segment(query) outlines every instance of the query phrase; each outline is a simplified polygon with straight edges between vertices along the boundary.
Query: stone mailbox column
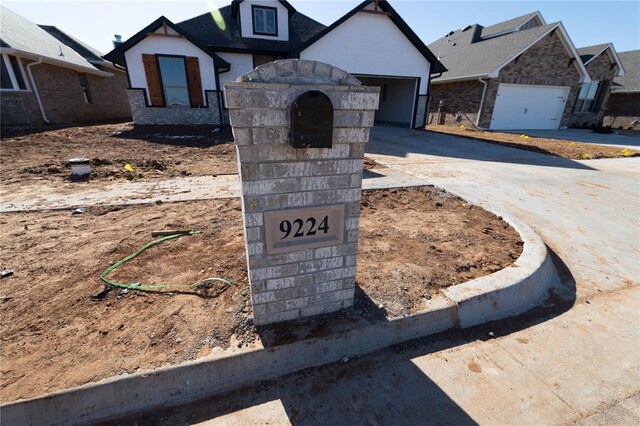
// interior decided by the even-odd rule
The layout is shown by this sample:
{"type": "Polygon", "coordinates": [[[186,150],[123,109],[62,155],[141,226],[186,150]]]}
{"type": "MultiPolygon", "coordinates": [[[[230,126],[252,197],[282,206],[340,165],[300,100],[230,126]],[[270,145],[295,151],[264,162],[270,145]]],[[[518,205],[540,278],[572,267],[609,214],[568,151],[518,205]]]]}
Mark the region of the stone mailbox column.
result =
{"type": "Polygon", "coordinates": [[[260,325],[335,311],[352,305],[354,297],[361,189],[364,151],[378,106],[379,88],[366,87],[348,73],[325,63],[303,60],[281,60],[261,66],[231,82],[225,83],[226,101],[237,149],[241,182],[245,242],[255,324],[260,325]]]}

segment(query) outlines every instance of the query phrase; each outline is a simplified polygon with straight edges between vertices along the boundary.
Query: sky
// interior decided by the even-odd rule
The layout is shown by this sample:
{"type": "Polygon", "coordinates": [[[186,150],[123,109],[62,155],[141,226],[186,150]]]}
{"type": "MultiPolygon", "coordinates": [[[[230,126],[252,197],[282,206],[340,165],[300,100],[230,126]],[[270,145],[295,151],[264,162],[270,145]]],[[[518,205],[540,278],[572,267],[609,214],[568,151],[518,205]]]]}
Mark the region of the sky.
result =
{"type": "MultiPolygon", "coordinates": [[[[535,11],[540,11],[547,23],[562,21],[576,47],[580,47],[612,42],[618,52],[640,49],[640,0],[630,1],[527,1],[523,0],[497,1],[472,1],[390,0],[391,4],[423,41],[428,44],[443,36],[448,32],[475,23],[487,26],[535,11]]],[[[37,24],[53,25],[106,54],[113,48],[112,42],[114,34],[120,34],[125,40],[162,15],[174,22],[185,20],[229,4],[230,0],[139,0],[135,1],[119,0],[82,0],[71,1],[49,0],[2,0],[1,4],[37,24]]],[[[309,0],[289,0],[291,4],[300,12],[328,26],[355,7],[361,1],[309,0]]]]}

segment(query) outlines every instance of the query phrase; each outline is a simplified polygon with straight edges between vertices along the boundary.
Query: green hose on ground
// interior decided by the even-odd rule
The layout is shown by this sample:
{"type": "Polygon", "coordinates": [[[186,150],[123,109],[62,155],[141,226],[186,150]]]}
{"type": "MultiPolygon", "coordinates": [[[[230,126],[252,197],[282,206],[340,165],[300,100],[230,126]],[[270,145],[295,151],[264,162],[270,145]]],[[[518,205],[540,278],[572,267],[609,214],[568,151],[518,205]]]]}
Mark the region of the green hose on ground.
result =
{"type": "Polygon", "coordinates": [[[222,282],[228,285],[233,286],[231,282],[222,278],[212,277],[190,284],[173,284],[151,285],[146,286],[134,284],[124,284],[109,280],[106,276],[115,269],[125,263],[133,259],[147,249],[155,245],[168,240],[177,238],[188,235],[200,234],[200,231],[192,231],[182,232],[162,237],[152,241],[146,244],[131,254],[113,264],[103,271],[100,276],[101,280],[107,284],[116,287],[127,289],[132,289],[141,291],[156,292],[167,292],[171,289],[179,290],[184,289],[194,290],[205,283],[210,282],[222,282]]]}

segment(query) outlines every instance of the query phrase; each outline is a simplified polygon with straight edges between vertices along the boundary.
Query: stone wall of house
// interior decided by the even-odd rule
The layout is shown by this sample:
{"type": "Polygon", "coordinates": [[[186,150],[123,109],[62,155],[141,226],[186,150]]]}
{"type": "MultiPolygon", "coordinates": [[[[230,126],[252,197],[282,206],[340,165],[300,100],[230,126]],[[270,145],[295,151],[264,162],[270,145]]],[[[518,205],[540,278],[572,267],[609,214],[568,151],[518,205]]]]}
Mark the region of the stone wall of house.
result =
{"type": "Polygon", "coordinates": [[[463,124],[468,127],[475,126],[482,96],[483,84],[476,80],[441,84],[432,84],[430,88],[430,96],[428,124],[463,124]],[[460,123],[455,122],[455,117],[458,112],[462,113],[462,119],[460,123]],[[442,107],[438,106],[442,99],[442,107]]]}
{"type": "MultiPolygon", "coordinates": [[[[575,66],[570,63],[570,56],[556,31],[546,36],[502,69],[497,78],[487,80],[487,87],[479,124],[480,128],[489,128],[500,83],[528,85],[557,86],[566,86],[571,88],[562,117],[561,128],[568,125],[578,91],[580,75],[575,66]]],[[[471,126],[475,124],[482,96],[483,86],[478,80],[461,82],[437,84],[431,84],[431,100],[429,108],[429,124],[436,124],[439,118],[441,124],[457,124],[454,117],[458,111],[462,113],[462,125],[471,126]],[[440,98],[444,100],[439,117],[437,113],[440,98]]]]}
{"type": "Polygon", "coordinates": [[[604,90],[602,97],[598,99],[594,112],[572,112],[569,123],[570,127],[593,127],[602,125],[605,112],[608,106],[611,84],[618,70],[617,65],[612,67],[613,63],[606,51],[586,65],[587,70],[591,79],[596,80],[601,82],[601,90],[604,90]]]}
{"type": "Polygon", "coordinates": [[[8,127],[13,126],[21,126],[40,125],[44,123],[33,91],[3,91],[0,97],[0,125],[8,127]]]}
{"type": "Polygon", "coordinates": [[[98,121],[118,119],[126,119],[131,117],[126,91],[126,75],[122,72],[112,71],[113,77],[103,77],[85,73],[93,103],[86,103],[78,72],[73,70],[47,64],[39,64],[31,68],[47,117],[51,123],[64,123],[98,121]]]}
{"type": "Polygon", "coordinates": [[[144,89],[127,89],[128,96],[134,123],[140,125],[220,125],[219,98],[219,92],[211,91],[206,92],[207,103],[208,107],[195,108],[184,106],[156,107],[148,106],[146,100],[144,93],[144,89]]]}
{"type": "Polygon", "coordinates": [[[603,119],[603,125],[615,128],[640,130],[640,93],[611,93],[608,102],[608,106],[603,119]]]}
{"type": "Polygon", "coordinates": [[[264,65],[240,78],[241,82],[225,82],[226,100],[239,158],[248,267],[255,324],[264,324],[331,312],[351,306],[354,299],[362,172],[365,147],[378,105],[379,88],[363,86],[346,72],[324,63],[305,60],[283,60],[264,65]],[[324,247],[299,249],[278,254],[267,253],[265,214],[293,209],[328,206],[344,209],[344,227],[338,232],[345,237],[341,243],[324,247]],[[334,107],[332,148],[294,148],[289,144],[290,108],[295,98],[308,91],[320,91],[329,97],[334,107]]]}

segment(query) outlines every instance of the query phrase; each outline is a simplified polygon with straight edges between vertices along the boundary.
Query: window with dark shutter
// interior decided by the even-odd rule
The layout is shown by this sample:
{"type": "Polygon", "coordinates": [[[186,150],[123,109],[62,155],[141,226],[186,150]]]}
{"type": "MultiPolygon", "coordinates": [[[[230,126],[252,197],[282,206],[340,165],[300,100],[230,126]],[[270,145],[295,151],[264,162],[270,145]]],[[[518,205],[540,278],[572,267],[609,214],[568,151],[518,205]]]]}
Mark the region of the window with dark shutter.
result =
{"type": "Polygon", "coordinates": [[[160,79],[157,65],[155,55],[149,54],[143,54],[142,56],[145,73],[147,82],[149,99],[152,106],[164,106],[164,101],[160,79]]]}

